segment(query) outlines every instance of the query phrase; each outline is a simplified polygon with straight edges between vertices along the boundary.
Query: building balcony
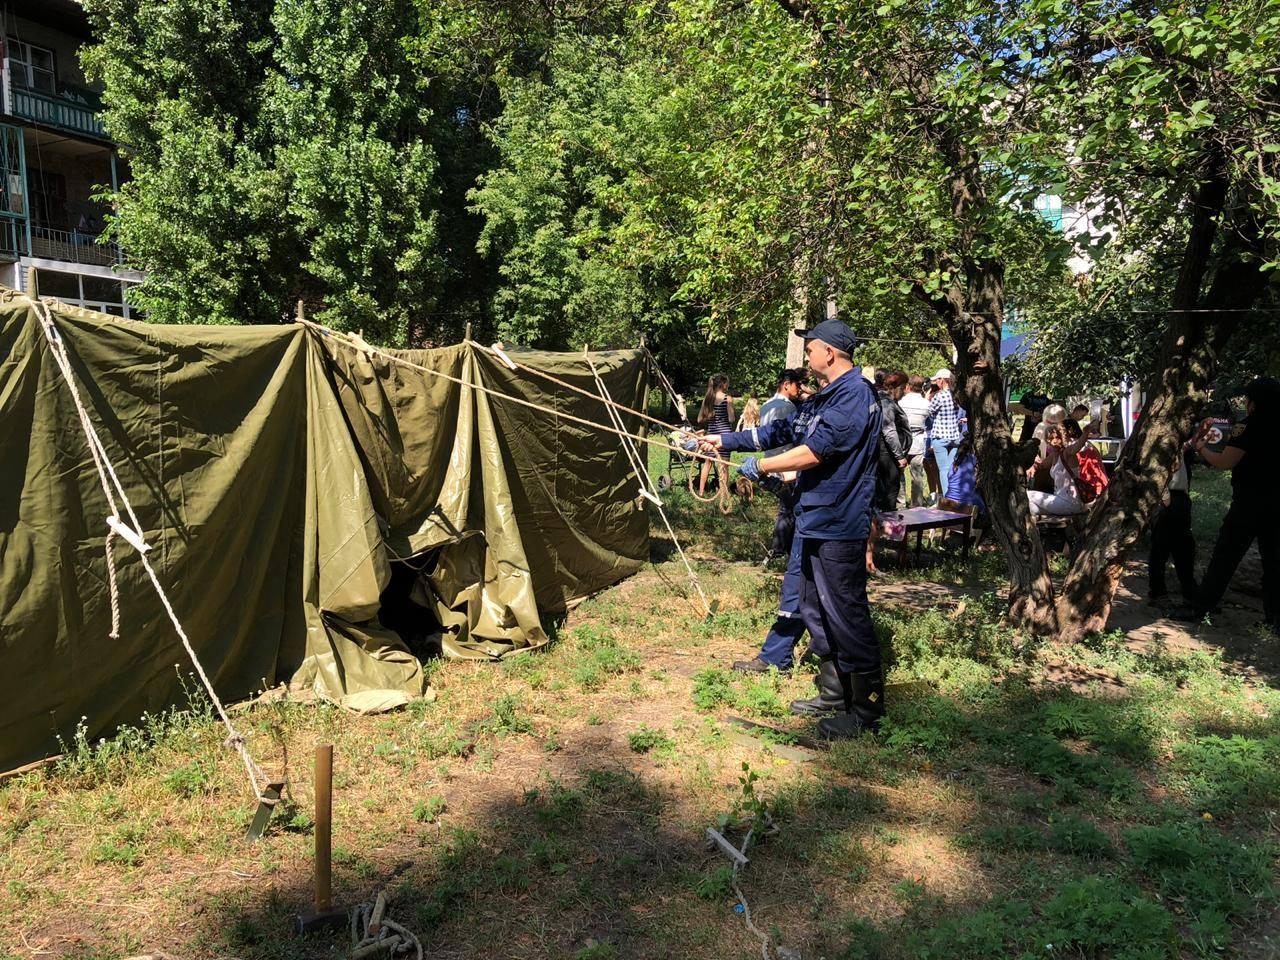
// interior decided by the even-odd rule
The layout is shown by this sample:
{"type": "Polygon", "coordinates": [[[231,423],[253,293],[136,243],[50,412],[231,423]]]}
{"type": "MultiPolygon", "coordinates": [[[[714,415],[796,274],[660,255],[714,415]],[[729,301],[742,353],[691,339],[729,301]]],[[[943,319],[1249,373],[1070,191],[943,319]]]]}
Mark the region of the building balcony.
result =
{"type": "Polygon", "coordinates": [[[9,116],[75,135],[106,142],[111,140],[100,117],[101,101],[93,91],[67,84],[60,84],[57,92],[52,94],[34,90],[16,81],[16,74],[10,59],[5,57],[2,66],[3,110],[9,116]]]}
{"type": "Polygon", "coordinates": [[[31,239],[29,257],[88,265],[109,266],[122,262],[120,248],[114,241],[104,240],[101,236],[81,231],[67,231],[32,225],[30,229],[31,239]]]}
{"type": "Polygon", "coordinates": [[[0,217],[0,260],[16,260],[20,258],[97,267],[115,267],[123,262],[119,245],[96,234],[75,230],[63,230],[32,224],[28,231],[22,219],[4,215],[0,217]]]}

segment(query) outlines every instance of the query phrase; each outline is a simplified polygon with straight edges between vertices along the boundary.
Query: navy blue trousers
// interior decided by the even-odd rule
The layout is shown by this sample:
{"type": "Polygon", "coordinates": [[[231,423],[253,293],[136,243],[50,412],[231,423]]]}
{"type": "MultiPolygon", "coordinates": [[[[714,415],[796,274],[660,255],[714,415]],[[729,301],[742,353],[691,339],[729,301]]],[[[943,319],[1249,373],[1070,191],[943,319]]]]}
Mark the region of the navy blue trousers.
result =
{"type": "Polygon", "coordinates": [[[790,555],[794,541],[795,524],[794,509],[797,496],[797,482],[782,483],[778,495],[778,509],[771,541],[770,550],[775,555],[786,554],[790,555]]]}
{"type": "MultiPolygon", "coordinates": [[[[801,558],[801,540],[794,537],[790,549],[788,564],[783,579],[778,614],[765,640],[759,655],[760,659],[784,671],[792,669],[794,660],[794,648],[803,636],[806,628],[800,609],[803,580],[801,558]]],[[[816,655],[825,656],[830,652],[823,634],[811,635],[810,645],[816,655]]]]}
{"type": "Polygon", "coordinates": [[[1237,504],[1234,500],[1223,520],[1218,537],[1199,589],[1198,609],[1203,612],[1213,611],[1222,599],[1240,562],[1256,538],[1262,566],[1262,591],[1265,623],[1273,630],[1280,631],[1280,524],[1275,519],[1274,507],[1266,504],[1237,504]]]}
{"type": "Polygon", "coordinates": [[[800,610],[804,625],[815,639],[821,637],[835,656],[838,669],[843,673],[880,671],[881,652],[873,627],[867,595],[866,540],[821,540],[796,538],[801,545],[801,587],[800,610]]]}

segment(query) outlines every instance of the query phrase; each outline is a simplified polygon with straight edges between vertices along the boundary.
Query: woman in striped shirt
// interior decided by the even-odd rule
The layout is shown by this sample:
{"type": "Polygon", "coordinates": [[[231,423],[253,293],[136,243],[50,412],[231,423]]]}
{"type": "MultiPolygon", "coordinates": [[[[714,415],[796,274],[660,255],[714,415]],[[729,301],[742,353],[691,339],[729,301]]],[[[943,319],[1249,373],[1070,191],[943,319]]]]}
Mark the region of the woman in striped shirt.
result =
{"type": "MultiPolygon", "coordinates": [[[[723,374],[716,374],[709,378],[707,390],[698,418],[699,423],[703,425],[707,434],[723,434],[733,432],[735,417],[732,399],[728,392],[728,378],[723,374]]],[[[711,465],[710,461],[702,460],[698,489],[699,496],[704,496],[711,465]]],[[[720,454],[724,459],[728,459],[727,454],[720,454]]]]}

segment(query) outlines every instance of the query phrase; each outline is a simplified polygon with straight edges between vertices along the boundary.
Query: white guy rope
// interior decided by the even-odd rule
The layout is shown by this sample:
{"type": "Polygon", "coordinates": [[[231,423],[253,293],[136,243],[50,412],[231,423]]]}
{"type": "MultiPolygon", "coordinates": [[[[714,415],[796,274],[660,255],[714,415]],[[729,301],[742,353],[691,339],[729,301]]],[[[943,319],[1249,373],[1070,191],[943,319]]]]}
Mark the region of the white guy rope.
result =
{"type": "MultiPolygon", "coordinates": [[[[683,429],[644,412],[585,389],[541,369],[513,359],[503,348],[502,344],[487,346],[475,341],[466,341],[467,343],[492,354],[512,370],[521,370],[548,381],[562,388],[608,406],[620,412],[630,414],[661,428],[664,433],[677,432],[683,429]]],[[[653,369],[663,381],[667,382],[661,371],[654,364],[653,369]]],[[[645,354],[651,359],[646,349],[645,354]]]]}
{"type": "Polygon", "coordinates": [[[694,587],[708,615],[712,613],[711,605],[670,523],[660,498],[642,457],[626,433],[620,416],[612,401],[611,396],[588,351],[584,347],[584,355],[591,370],[601,394],[610,404],[608,409],[611,416],[622,435],[624,446],[635,470],[642,492],[647,494],[646,498],[655,504],[665,527],[673,542],[686,569],[690,582],[694,587]]]}
{"type": "Polygon", "coordinates": [[[402,366],[508,402],[538,411],[552,417],[557,417],[595,430],[624,435],[640,442],[674,451],[690,458],[710,461],[716,458],[698,451],[689,451],[669,443],[633,433],[570,414],[558,411],[551,407],[508,394],[479,383],[473,383],[447,373],[427,367],[391,353],[356,336],[331,329],[299,317],[297,322],[318,332],[321,336],[330,338],[352,350],[371,356],[379,356],[390,363],[402,366]]]}
{"type": "Polygon", "coordinates": [[[32,300],[52,355],[72,397],[98,476],[111,511],[107,521],[108,578],[110,587],[113,624],[112,638],[118,637],[119,609],[115,572],[111,552],[116,532],[134,548],[194,667],[228,733],[224,745],[233,747],[242,759],[252,789],[259,802],[265,802],[258,783],[265,782],[262,772],[249,753],[244,737],[233,725],[228,714],[176,614],[147,556],[150,548],[143,537],[142,528],[80,396],[63,340],[57,329],[48,304],[39,300],[32,300]],[[126,527],[119,519],[116,498],[112,493],[113,485],[132,523],[132,528],[126,527]]]}

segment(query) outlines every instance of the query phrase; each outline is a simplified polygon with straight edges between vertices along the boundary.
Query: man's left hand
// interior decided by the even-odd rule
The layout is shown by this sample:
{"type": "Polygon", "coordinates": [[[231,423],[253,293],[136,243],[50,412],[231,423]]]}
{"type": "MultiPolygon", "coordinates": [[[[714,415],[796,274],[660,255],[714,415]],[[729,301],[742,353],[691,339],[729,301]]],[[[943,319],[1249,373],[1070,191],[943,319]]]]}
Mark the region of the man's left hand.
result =
{"type": "Polygon", "coordinates": [[[697,437],[699,451],[705,454],[713,454],[719,451],[722,447],[722,440],[720,435],[716,434],[705,434],[697,437]]]}
{"type": "Polygon", "coordinates": [[[760,460],[756,457],[749,457],[737,468],[740,475],[751,481],[759,482],[763,478],[763,473],[760,468],[760,460]]]}

